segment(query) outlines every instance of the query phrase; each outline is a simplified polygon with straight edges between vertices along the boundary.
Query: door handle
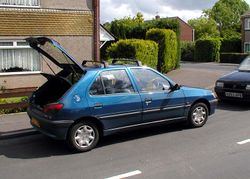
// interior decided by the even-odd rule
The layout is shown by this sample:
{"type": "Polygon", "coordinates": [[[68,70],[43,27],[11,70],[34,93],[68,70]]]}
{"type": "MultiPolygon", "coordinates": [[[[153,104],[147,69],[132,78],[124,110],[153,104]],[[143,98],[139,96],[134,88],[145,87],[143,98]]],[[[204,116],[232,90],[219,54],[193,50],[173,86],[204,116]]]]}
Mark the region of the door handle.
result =
{"type": "Polygon", "coordinates": [[[101,103],[95,103],[94,106],[95,109],[98,109],[103,107],[103,104],[101,103]]]}
{"type": "Polygon", "coordinates": [[[146,97],[145,102],[147,106],[152,103],[152,99],[147,98],[146,97]]]}

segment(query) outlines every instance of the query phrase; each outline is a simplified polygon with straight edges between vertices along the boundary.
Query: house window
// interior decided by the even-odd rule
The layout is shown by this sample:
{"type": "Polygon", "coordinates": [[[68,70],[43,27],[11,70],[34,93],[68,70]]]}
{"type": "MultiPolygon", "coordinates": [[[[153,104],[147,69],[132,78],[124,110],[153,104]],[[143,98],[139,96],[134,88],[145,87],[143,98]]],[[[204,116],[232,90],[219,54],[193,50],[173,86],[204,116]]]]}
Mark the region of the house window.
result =
{"type": "Polygon", "coordinates": [[[36,72],[41,71],[41,63],[38,52],[37,52],[31,48],[30,47],[26,42],[22,41],[0,41],[0,73],[17,72],[36,72]]]}
{"type": "Polygon", "coordinates": [[[250,42],[245,42],[244,47],[244,51],[245,53],[250,52],[250,42]]]}
{"type": "Polygon", "coordinates": [[[16,6],[33,7],[40,6],[40,0],[0,0],[0,6],[16,6]]]}
{"type": "Polygon", "coordinates": [[[250,18],[246,18],[245,21],[245,30],[250,30],[250,18]]]}

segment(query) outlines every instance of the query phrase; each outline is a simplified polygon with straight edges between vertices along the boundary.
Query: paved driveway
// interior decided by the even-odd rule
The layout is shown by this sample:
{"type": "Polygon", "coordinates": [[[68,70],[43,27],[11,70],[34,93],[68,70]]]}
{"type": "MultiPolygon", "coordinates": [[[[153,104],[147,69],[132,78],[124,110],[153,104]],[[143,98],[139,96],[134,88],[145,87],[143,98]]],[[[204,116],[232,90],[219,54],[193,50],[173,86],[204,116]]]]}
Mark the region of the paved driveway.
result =
{"type": "Polygon", "coordinates": [[[167,76],[168,76],[179,84],[206,88],[213,89],[215,84],[215,81],[220,77],[234,70],[238,67],[238,65],[232,64],[228,64],[208,63],[181,63],[181,68],[168,73],[167,76]]]}

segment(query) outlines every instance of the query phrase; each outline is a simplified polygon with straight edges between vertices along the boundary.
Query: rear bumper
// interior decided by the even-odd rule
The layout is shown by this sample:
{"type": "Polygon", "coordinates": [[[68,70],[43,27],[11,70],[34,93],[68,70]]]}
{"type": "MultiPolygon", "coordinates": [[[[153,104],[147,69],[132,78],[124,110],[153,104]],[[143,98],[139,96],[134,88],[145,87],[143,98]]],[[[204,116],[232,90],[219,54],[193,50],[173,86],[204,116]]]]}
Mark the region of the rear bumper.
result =
{"type": "Polygon", "coordinates": [[[75,121],[69,120],[52,120],[48,119],[45,117],[37,114],[29,108],[28,108],[27,112],[30,118],[30,122],[33,127],[37,130],[46,135],[52,138],[59,140],[65,140],[67,137],[67,133],[69,128],[73,123],[75,121]],[[36,121],[36,123],[32,122],[32,119],[36,121]]]}

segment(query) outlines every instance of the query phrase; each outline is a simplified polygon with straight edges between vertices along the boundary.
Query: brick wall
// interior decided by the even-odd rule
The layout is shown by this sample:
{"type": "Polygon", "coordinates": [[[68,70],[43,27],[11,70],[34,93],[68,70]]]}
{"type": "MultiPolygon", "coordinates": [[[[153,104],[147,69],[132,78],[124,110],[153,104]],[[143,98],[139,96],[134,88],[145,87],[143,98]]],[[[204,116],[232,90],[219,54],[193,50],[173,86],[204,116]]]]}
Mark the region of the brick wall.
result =
{"type": "Polygon", "coordinates": [[[181,41],[193,41],[193,30],[191,26],[190,26],[182,20],[181,19],[177,17],[178,20],[180,24],[180,28],[181,32],[180,37],[181,41]]]}

